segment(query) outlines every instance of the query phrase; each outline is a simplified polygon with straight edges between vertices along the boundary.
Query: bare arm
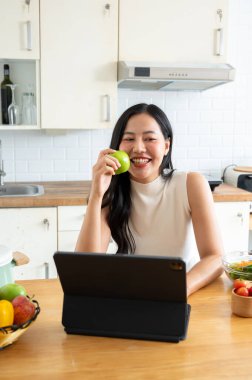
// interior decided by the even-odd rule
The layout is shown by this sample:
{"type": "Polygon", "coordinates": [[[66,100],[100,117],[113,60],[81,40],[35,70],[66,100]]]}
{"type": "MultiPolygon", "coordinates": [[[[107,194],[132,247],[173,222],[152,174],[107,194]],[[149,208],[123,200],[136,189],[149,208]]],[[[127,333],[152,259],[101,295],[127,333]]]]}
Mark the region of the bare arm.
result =
{"type": "Polygon", "coordinates": [[[188,296],[197,290],[213,281],[215,279],[223,272],[221,258],[223,251],[223,247],[215,215],[213,198],[208,183],[202,175],[198,173],[189,173],[187,180],[187,189],[189,202],[191,209],[192,221],[197,245],[200,256],[200,262],[195,265],[187,274],[187,288],[188,296]]]}
{"type": "Polygon", "coordinates": [[[111,234],[110,229],[107,223],[106,218],[108,210],[105,208],[101,209],[103,197],[110,184],[112,177],[120,165],[118,161],[113,157],[109,156],[109,153],[115,152],[111,148],[100,152],[97,162],[93,168],[93,172],[91,190],[87,210],[76,245],[75,251],[82,252],[106,252],[108,247],[111,234]]]}

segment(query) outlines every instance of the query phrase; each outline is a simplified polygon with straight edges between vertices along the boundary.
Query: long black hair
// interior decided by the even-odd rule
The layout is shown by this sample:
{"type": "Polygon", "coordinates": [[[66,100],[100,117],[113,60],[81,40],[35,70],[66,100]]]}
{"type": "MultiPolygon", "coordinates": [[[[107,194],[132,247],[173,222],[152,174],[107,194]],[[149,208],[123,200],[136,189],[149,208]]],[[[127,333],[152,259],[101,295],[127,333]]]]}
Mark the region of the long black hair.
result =
{"type": "MultiPolygon", "coordinates": [[[[131,210],[130,181],[129,173],[127,172],[122,174],[113,176],[110,185],[103,198],[102,207],[108,207],[108,212],[107,221],[111,231],[112,236],[118,247],[117,253],[134,253],[136,248],[134,239],[129,227],[129,219],[131,210]]],[[[170,146],[168,154],[164,157],[160,167],[160,173],[163,178],[167,180],[171,178],[173,171],[173,167],[171,159],[173,136],[171,125],[165,113],[160,108],[153,104],[148,104],[143,103],[132,106],[121,115],[116,124],[111,139],[110,148],[118,150],[127,124],[130,118],[139,114],[145,113],[154,118],[160,127],[165,140],[170,139],[170,146]]]]}

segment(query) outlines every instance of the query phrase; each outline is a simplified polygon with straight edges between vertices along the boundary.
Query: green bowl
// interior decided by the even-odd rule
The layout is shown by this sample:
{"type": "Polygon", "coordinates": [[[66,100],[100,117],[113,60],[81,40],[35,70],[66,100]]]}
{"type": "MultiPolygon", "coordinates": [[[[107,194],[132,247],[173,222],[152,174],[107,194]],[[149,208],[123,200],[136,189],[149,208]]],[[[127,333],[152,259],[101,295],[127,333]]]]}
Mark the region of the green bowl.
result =
{"type": "Polygon", "coordinates": [[[251,252],[235,251],[237,252],[232,252],[224,255],[222,261],[225,272],[230,279],[233,280],[240,278],[241,279],[252,281],[252,252],[251,252]]]}

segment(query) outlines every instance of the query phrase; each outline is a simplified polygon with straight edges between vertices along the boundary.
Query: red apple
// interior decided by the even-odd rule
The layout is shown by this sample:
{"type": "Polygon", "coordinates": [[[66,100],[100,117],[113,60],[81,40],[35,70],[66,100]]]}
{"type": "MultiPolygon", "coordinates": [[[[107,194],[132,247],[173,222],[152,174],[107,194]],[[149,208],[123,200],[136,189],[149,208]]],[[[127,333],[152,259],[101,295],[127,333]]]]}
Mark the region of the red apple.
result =
{"type": "Polygon", "coordinates": [[[33,317],[35,313],[35,305],[25,296],[22,295],[15,297],[12,302],[12,303],[14,310],[14,324],[18,324],[17,325],[25,323],[33,317]]]}
{"type": "Polygon", "coordinates": [[[252,296],[252,285],[249,289],[248,287],[249,296],[252,296]]]}

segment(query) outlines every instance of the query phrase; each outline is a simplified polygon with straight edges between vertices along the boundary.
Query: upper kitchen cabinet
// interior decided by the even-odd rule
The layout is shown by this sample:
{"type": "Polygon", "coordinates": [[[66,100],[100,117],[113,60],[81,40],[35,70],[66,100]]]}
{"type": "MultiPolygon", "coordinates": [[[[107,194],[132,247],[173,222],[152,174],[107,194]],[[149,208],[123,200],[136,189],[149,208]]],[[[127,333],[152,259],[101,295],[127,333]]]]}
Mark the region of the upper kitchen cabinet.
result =
{"type": "Polygon", "coordinates": [[[187,63],[226,63],[226,58],[227,25],[228,17],[228,0],[154,0],[120,0],[119,13],[119,61],[145,61],[187,63]]]}
{"type": "Polygon", "coordinates": [[[41,19],[41,118],[42,128],[51,129],[89,129],[110,127],[116,114],[117,78],[118,16],[118,9],[117,0],[112,0],[107,3],[102,0],[43,0],[40,5],[41,19]]]}
{"type": "Polygon", "coordinates": [[[11,59],[39,59],[39,0],[0,0],[1,17],[0,28],[0,58],[11,59]]]}
{"type": "Polygon", "coordinates": [[[4,65],[7,64],[10,70],[10,81],[15,84],[14,97],[17,108],[17,119],[10,121],[2,120],[2,112],[1,105],[5,104],[6,108],[13,102],[13,96],[9,96],[8,101],[2,99],[0,106],[0,130],[7,129],[34,129],[39,128],[39,122],[40,118],[39,113],[40,96],[39,87],[39,61],[40,57],[39,26],[39,0],[0,0],[0,12],[1,16],[0,29],[0,83],[4,78],[4,65]]]}

